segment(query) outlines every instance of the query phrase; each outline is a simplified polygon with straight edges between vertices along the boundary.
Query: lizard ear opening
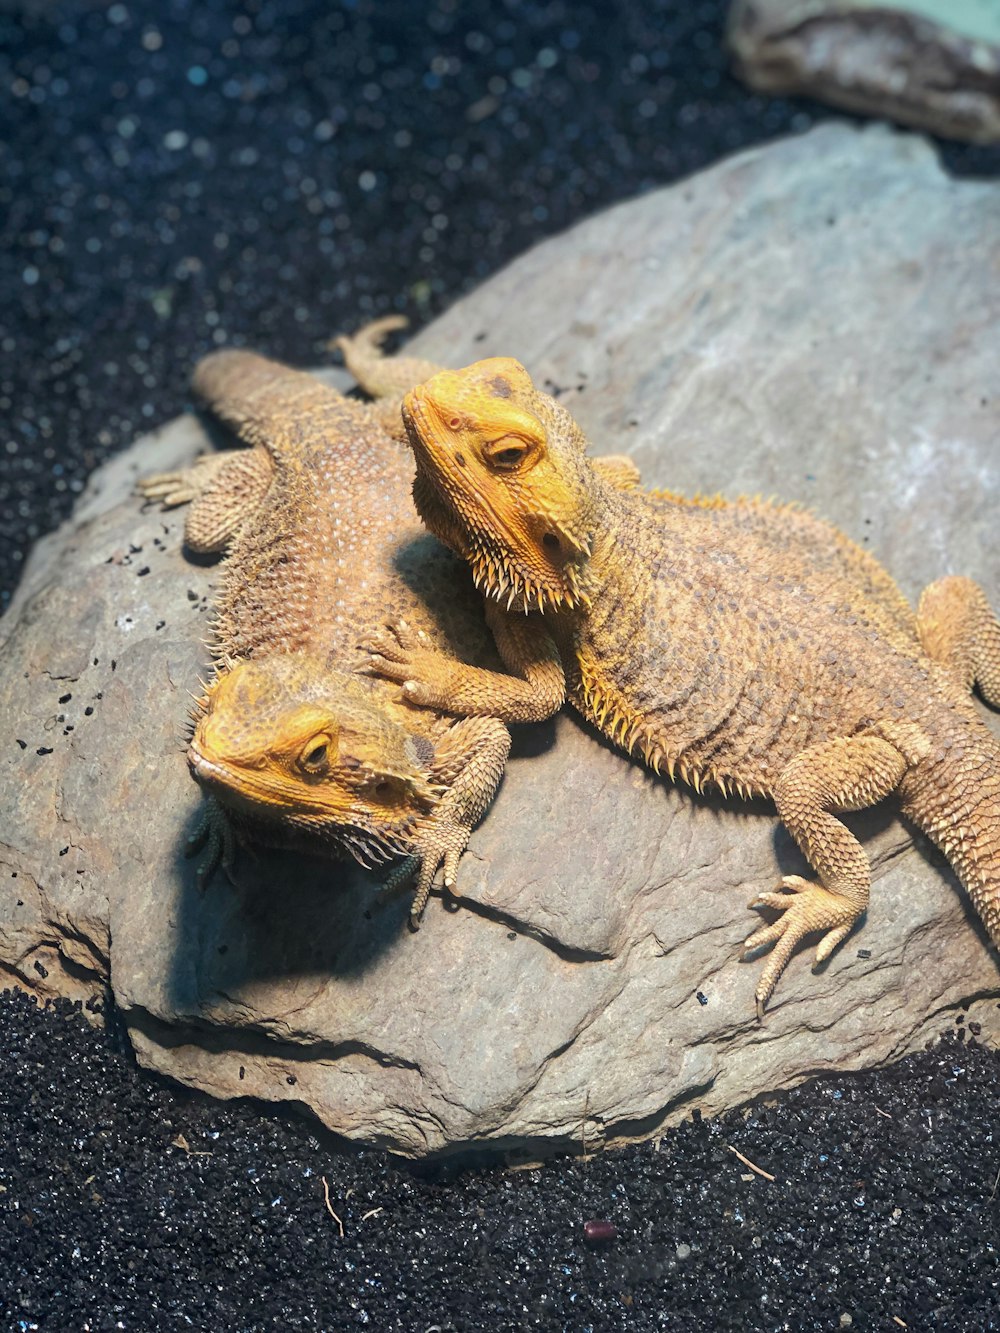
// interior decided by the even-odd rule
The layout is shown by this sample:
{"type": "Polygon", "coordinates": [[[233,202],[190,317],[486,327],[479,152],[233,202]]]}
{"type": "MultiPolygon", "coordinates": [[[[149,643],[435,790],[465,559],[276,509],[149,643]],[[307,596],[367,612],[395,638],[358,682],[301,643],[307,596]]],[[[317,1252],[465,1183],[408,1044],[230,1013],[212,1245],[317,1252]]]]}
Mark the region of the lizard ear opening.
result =
{"type": "Polygon", "coordinates": [[[369,795],[373,796],[380,804],[393,805],[409,799],[410,795],[410,784],[396,775],[383,774],[375,774],[368,790],[369,795]]]}
{"type": "Polygon", "coordinates": [[[437,793],[425,773],[416,768],[411,771],[374,770],[370,772],[363,786],[364,797],[374,804],[385,809],[408,809],[416,804],[428,810],[435,804],[437,793]]]}

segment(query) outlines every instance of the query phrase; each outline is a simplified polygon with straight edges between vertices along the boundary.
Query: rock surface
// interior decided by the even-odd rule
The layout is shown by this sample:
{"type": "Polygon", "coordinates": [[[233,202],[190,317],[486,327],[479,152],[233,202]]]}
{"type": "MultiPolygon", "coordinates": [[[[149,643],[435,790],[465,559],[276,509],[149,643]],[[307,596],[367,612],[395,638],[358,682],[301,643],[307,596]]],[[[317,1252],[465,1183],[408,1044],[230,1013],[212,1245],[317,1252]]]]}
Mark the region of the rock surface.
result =
{"type": "Polygon", "coordinates": [[[778,94],[805,94],[853,111],[881,116],[943,136],[976,143],[1000,143],[1000,9],[980,0],[735,0],[728,20],[728,39],[739,74],[756,90],[778,94]]]}
{"type": "MultiPolygon", "coordinates": [[[[202,424],[188,416],[145,439],[95,476],[71,523],[38,545],[1,631],[0,968],[40,994],[90,995],[108,975],[141,1062],[213,1093],[306,1103],[332,1130],[412,1156],[485,1146],[528,1155],[649,1135],[698,1106],[708,1114],[828,1068],[858,1068],[914,1050],[966,1009],[995,1037],[1000,970],[945,863],[883,808],[852,819],[875,863],[869,919],[819,972],[795,957],[760,1028],[751,999],[759,964],[737,961],[753,894],[802,862],[766,807],[727,805],[653,780],[570,716],[520,734],[501,792],[462,864],[460,911],[433,899],[419,934],[405,930],[406,901],[380,897],[375,883],[347,867],[269,854],[241,862],[238,892],[221,879],[200,896],[180,849],[199,804],[180,752],[187,695],[204,663],[205,614],[216,572],[181,553],[181,515],[141,511],[129,493],[135,476],[189,460],[206,444],[202,424]]],[[[876,550],[911,596],[940,573],[969,572],[1000,601],[995,372],[1000,346],[1000,291],[983,268],[1000,224],[1000,187],[945,178],[927,144],[912,137],[833,126],[735,158],[690,181],[618,207],[531,251],[419,335],[413,349],[453,365],[491,354],[515,355],[561,391],[599,449],[629,448],[651,483],[686,490],[777,493],[814,507],[876,550]]]]}

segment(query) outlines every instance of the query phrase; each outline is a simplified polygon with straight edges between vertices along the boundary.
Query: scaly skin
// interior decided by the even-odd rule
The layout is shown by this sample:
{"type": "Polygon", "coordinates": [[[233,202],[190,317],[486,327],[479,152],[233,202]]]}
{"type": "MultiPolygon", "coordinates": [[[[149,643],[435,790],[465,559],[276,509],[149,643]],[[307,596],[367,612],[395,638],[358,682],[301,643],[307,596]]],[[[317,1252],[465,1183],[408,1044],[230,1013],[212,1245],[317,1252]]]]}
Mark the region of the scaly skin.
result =
{"type": "Polygon", "coordinates": [[[484,717],[459,721],[414,708],[389,684],[359,673],[358,627],[376,614],[407,621],[438,647],[486,664],[492,657],[479,602],[461,565],[420,527],[411,499],[412,462],[399,438],[399,394],[435,366],[380,359],[375,347],[389,320],[344,343],[347,358],[361,377],[378,367],[377,389],[390,401],[371,405],[349,400],[314,379],[246,352],[217,352],[198,365],[193,386],[204,404],[252,448],[208,456],[183,473],[149,478],[141,490],[168,505],[193,501],[186,523],[186,541],[194,551],[226,551],[214,630],[215,674],[199,702],[188,757],[193,774],[211,798],[199,837],[210,839],[205,874],[220,856],[229,864],[235,840],[354,856],[365,867],[404,857],[393,882],[418,871],[412,917],[418,918],[439,867],[449,888],[472,827],[489,805],[504,769],[510,737],[502,722],[484,717]]]}
{"type": "Polygon", "coordinates": [[[974,683],[989,703],[1000,706],[1000,626],[980,588],[966,578],[944,578],[926,589],[916,616],[882,566],[837,530],[797,508],[744,499],[689,501],[673,494],[614,491],[591,467],[581,431],[561,405],[538,391],[517,361],[495,359],[438,375],[406,396],[402,413],[419,469],[413,495],[426,525],[470,563],[477,585],[491,598],[489,619],[509,676],[454,661],[407,629],[374,636],[373,668],[403,684],[406,698],[460,715],[486,714],[512,721],[540,719],[569,698],[579,711],[626,751],[698,788],[769,797],[819,877],[815,884],[793,875],[752,902],[781,914],[748,937],[744,951],[774,945],[755,992],[759,1015],[802,937],[822,931],[816,958],[821,961],[846,937],[868,904],[871,868],[861,846],[835,814],[871,805],[897,789],[904,813],[943,848],[996,943],[1000,944],[1000,747],[968,695],[974,683]]]}
{"type": "MultiPolygon", "coordinates": [[[[380,338],[402,322],[391,316],[338,343],[353,374],[380,402],[362,405],[312,378],[246,352],[217,352],[198,365],[193,383],[199,398],[251,448],[206,456],[185,472],[149,478],[140,486],[146,497],[170,505],[193,502],[184,528],[187,545],[197,552],[227,551],[214,629],[215,675],[198,704],[188,758],[194,776],[211,798],[195,841],[209,840],[202,877],[220,860],[230,865],[236,840],[352,855],[366,867],[403,856],[390,884],[418,873],[411,917],[417,923],[438,868],[451,889],[460,856],[500,782],[510,743],[504,723],[487,717],[456,720],[411,706],[390,683],[361,673],[368,663],[358,647],[361,628],[377,617],[403,622],[428,645],[484,665],[495,662],[479,599],[460,563],[421,528],[411,497],[413,463],[404,445],[399,400],[404,390],[439,369],[427,362],[379,355],[380,338]]],[[[607,472],[623,485],[637,483],[633,465],[610,459],[607,472]]]]}

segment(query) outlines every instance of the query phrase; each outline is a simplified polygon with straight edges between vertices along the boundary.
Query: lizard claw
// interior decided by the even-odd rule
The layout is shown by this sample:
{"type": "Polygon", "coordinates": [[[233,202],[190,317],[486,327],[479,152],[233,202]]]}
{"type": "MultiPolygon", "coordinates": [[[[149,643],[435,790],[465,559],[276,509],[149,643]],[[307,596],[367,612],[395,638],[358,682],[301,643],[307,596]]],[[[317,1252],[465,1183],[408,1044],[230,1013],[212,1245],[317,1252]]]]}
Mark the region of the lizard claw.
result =
{"type": "Polygon", "coordinates": [[[749,904],[750,908],[769,908],[783,913],[775,922],[761,926],[744,941],[740,956],[743,960],[756,950],[773,945],[773,950],[761,975],[755,993],[758,1019],[762,1020],[765,1006],[794,951],[805,937],[818,931],[825,932],[816,949],[815,960],[817,964],[825,960],[850,932],[861,912],[847,897],[796,875],[783,876],[779,891],[758,894],[749,904]]]}
{"type": "Polygon", "coordinates": [[[404,699],[419,706],[447,708],[450,692],[448,685],[448,673],[453,660],[436,648],[424,630],[415,630],[403,619],[372,633],[364,647],[370,653],[366,668],[370,673],[401,684],[404,699]]]}

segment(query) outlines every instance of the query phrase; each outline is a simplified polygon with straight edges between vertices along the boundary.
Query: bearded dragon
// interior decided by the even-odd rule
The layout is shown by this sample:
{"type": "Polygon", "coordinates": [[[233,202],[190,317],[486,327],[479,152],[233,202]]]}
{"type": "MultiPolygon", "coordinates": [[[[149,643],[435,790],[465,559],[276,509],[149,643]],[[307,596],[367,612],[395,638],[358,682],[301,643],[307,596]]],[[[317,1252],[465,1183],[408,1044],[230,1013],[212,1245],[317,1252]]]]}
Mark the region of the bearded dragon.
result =
{"type": "MultiPolygon", "coordinates": [[[[383,358],[378,349],[384,334],[406,322],[391,316],[338,343],[356,380],[379,401],[370,404],[346,398],[314,378],[245,351],[214,352],[197,366],[192,384],[201,402],[250,448],[204,456],[189,469],[148,478],[139,486],[145,497],[169,507],[190,502],[184,538],[193,552],[226,552],[214,627],[214,675],[197,701],[187,758],[193,775],[209,796],[205,818],[191,842],[209,844],[199,872],[203,881],[220,860],[229,868],[237,841],[352,856],[366,868],[404,857],[388,883],[394,885],[417,873],[410,919],[418,921],[439,867],[449,890],[472,828],[487,809],[500,782],[510,745],[508,729],[495,717],[455,719],[415,707],[393,686],[355,669],[366,663],[358,648],[360,629],[375,615],[403,621],[429,645],[484,665],[495,661],[478,598],[461,563],[421,528],[411,500],[412,460],[404,444],[399,402],[403,390],[437,372],[438,366],[404,357],[383,358]]],[[[635,468],[620,459],[607,465],[621,485],[635,484],[635,468]]]]}
{"type": "Polygon", "coordinates": [[[1000,625],[980,587],[963,576],[942,578],[925,589],[916,614],[880,563],[833,527],[795,506],[611,489],[591,467],[582,432],[562,404],[538,391],[519,362],[501,357],[439,374],[404,397],[403,418],[417,464],[415,504],[427,527],[470,564],[475,582],[488,598],[488,616],[507,675],[449,659],[412,627],[378,632],[371,641],[373,670],[400,683],[410,701],[464,715],[485,714],[510,721],[541,719],[566,698],[612,741],[650,766],[702,789],[769,798],[816,873],[817,882],[786,874],[776,892],[760,892],[749,905],[781,914],[746,938],[743,954],[773,945],[755,991],[759,1017],[796,946],[810,933],[822,932],[815,957],[822,961],[844,940],[868,905],[871,869],[862,847],[837,816],[899,793],[903,813],[937,844],[952,863],[995,943],[1000,945],[1000,744],[977,713],[970,690],[1000,707],[1000,625]]]}

